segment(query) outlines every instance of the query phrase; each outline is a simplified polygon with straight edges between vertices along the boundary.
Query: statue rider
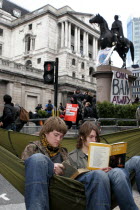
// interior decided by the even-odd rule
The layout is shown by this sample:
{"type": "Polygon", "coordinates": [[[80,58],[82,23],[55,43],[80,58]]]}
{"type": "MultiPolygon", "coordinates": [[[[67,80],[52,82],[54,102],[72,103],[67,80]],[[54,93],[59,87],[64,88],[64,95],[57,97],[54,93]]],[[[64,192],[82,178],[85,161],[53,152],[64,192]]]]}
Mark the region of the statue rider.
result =
{"type": "Polygon", "coordinates": [[[122,23],[119,19],[119,17],[120,16],[116,15],[115,14],[114,19],[115,20],[112,24],[112,26],[111,31],[112,31],[114,36],[113,37],[113,41],[112,45],[118,44],[116,43],[118,42],[123,43],[124,41],[124,37],[122,23]]]}

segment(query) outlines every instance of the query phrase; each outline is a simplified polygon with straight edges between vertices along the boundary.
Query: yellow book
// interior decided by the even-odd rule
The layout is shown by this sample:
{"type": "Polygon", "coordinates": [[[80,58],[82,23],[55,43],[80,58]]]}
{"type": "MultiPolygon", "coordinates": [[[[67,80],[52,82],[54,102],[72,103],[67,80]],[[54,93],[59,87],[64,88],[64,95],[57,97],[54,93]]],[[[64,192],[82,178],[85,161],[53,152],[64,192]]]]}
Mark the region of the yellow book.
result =
{"type": "Polygon", "coordinates": [[[88,161],[88,167],[86,167],[90,170],[94,170],[107,167],[109,166],[113,168],[116,167],[118,167],[123,168],[125,164],[125,160],[127,148],[127,143],[125,142],[120,142],[112,144],[107,144],[94,142],[90,142],[89,144],[88,161]]]}

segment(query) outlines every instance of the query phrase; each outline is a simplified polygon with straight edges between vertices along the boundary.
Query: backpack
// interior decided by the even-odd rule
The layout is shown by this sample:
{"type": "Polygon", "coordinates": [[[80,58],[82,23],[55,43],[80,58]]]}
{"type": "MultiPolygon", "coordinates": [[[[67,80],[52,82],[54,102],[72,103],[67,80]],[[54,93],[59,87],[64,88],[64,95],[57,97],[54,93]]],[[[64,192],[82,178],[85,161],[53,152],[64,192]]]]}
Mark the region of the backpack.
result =
{"type": "Polygon", "coordinates": [[[48,104],[47,107],[47,111],[52,111],[53,107],[52,104],[48,104]]]}
{"type": "Polygon", "coordinates": [[[93,117],[93,111],[91,107],[85,107],[86,112],[86,116],[84,117],[93,117]]]}
{"type": "Polygon", "coordinates": [[[29,113],[22,107],[20,107],[20,113],[19,117],[21,121],[25,122],[25,123],[29,121],[29,113]]]}

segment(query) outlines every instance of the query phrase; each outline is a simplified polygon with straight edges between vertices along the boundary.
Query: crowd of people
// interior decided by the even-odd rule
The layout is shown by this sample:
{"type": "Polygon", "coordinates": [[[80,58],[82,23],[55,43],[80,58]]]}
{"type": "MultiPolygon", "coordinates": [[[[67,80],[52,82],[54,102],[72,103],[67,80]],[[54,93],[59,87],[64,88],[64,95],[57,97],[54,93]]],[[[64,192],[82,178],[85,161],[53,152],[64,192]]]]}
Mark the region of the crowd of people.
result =
{"type": "MultiPolygon", "coordinates": [[[[82,123],[86,118],[96,118],[97,120],[98,116],[96,106],[96,95],[92,95],[89,90],[84,93],[82,93],[78,87],[71,96],[70,101],[69,101],[66,103],[78,104],[77,119],[76,124],[78,129],[80,123],[82,123]]],[[[46,117],[49,117],[53,115],[53,112],[54,106],[51,101],[52,100],[48,100],[48,104],[45,105],[45,108],[43,108],[42,104],[38,104],[36,108],[35,107],[35,112],[30,112],[30,118],[32,119],[41,118],[40,110],[46,111],[46,117]]],[[[64,119],[66,110],[66,105],[64,105],[60,102],[58,109],[60,118],[64,119]]],[[[67,124],[70,129],[72,125],[72,122],[67,121],[67,124]]]]}

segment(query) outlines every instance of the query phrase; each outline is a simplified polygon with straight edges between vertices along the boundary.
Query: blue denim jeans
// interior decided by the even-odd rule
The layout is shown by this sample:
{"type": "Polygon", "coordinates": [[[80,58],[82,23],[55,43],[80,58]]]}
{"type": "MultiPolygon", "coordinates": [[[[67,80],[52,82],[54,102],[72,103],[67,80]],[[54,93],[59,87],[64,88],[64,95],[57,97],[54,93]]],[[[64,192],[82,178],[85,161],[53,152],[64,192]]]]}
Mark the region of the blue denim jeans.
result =
{"type": "Polygon", "coordinates": [[[111,185],[112,190],[115,195],[115,197],[121,210],[138,210],[138,208],[134,201],[132,194],[131,187],[131,185],[129,177],[129,173],[124,169],[118,168],[114,168],[107,173],[109,177],[111,185]]]}
{"type": "Polygon", "coordinates": [[[36,154],[34,154],[31,156],[26,160],[25,161],[25,178],[26,176],[25,183],[25,201],[26,209],[29,210],[49,210],[49,202],[48,187],[50,178],[52,177],[54,172],[53,173],[54,166],[53,162],[46,156],[42,154],[38,153],[36,154]]]}
{"type": "Polygon", "coordinates": [[[138,191],[140,194],[140,156],[135,156],[133,157],[127,161],[125,165],[125,169],[129,174],[133,171],[135,171],[136,175],[135,178],[138,191]]]}
{"type": "Polygon", "coordinates": [[[11,130],[15,131],[16,130],[16,126],[15,123],[13,123],[9,124],[7,127],[3,128],[7,130],[11,130]]]}
{"type": "Polygon", "coordinates": [[[96,171],[91,171],[87,173],[83,174],[76,179],[85,185],[86,204],[86,210],[110,210],[111,206],[110,189],[110,182],[107,173],[104,172],[100,170],[94,170],[96,171]]]}

